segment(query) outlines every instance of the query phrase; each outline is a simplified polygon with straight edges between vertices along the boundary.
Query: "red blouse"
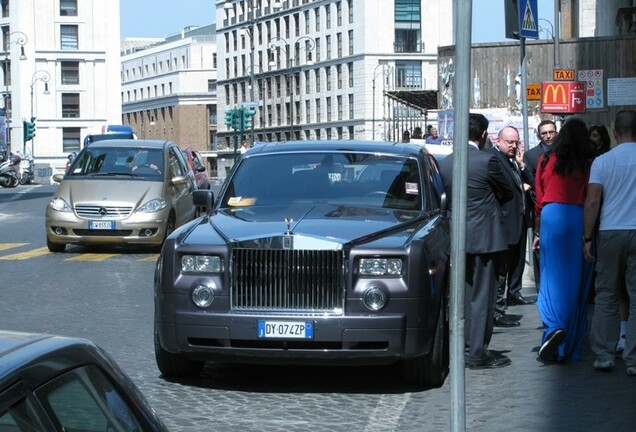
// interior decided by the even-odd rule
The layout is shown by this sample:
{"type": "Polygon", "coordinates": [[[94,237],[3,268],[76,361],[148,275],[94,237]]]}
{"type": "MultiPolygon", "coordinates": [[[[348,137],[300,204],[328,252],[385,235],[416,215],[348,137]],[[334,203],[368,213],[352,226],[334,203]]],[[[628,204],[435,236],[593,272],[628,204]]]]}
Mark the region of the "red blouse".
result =
{"type": "Polygon", "coordinates": [[[590,171],[590,164],[587,165],[585,172],[576,171],[563,176],[554,172],[556,157],[552,154],[544,167],[542,162],[546,155],[542,155],[539,160],[535,178],[535,189],[536,195],[535,214],[539,216],[543,206],[548,203],[555,203],[575,204],[583,206],[585,201],[590,171]]]}

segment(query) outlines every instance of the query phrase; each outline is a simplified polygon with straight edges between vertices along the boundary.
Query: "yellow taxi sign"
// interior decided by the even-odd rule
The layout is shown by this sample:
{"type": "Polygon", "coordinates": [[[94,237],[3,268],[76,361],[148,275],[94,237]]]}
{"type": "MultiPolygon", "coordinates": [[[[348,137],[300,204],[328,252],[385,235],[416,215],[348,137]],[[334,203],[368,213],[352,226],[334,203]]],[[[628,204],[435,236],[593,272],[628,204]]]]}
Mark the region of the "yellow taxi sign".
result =
{"type": "Polygon", "coordinates": [[[553,72],[553,80],[556,81],[574,81],[575,79],[575,70],[573,69],[554,69],[553,72]]]}
{"type": "Polygon", "coordinates": [[[528,84],[527,87],[527,99],[528,101],[533,100],[541,100],[541,84],[528,84]]]}

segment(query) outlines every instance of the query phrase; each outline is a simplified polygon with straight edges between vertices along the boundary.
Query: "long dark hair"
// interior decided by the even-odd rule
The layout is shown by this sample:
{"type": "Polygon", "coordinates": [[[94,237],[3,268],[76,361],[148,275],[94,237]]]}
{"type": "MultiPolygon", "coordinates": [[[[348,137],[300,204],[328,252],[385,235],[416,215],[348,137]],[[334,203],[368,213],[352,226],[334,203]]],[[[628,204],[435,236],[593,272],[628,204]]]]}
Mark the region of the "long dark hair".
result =
{"type": "Polygon", "coordinates": [[[573,118],[566,121],[557,135],[551,147],[544,157],[542,165],[545,167],[550,157],[556,157],[554,172],[560,175],[565,175],[577,171],[582,172],[586,172],[590,165],[590,161],[594,158],[595,154],[594,146],[589,138],[589,134],[585,122],[577,118],[573,118]]]}
{"type": "Polygon", "coordinates": [[[610,150],[611,141],[610,138],[609,133],[607,129],[604,125],[592,125],[588,131],[590,136],[594,131],[597,131],[601,138],[601,146],[596,148],[597,154],[598,156],[610,150]]]}

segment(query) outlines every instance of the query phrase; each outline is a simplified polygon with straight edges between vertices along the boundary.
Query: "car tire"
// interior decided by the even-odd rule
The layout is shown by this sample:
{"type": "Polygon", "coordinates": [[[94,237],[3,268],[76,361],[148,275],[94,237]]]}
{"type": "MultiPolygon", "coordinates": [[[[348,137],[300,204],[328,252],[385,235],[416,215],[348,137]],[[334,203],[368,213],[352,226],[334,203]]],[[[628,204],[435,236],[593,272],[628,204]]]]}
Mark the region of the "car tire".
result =
{"type": "Polygon", "coordinates": [[[60,244],[51,242],[47,236],[47,242],[46,240],[48,250],[51,252],[56,253],[64,252],[65,250],[66,245],[64,244],[60,244]]]}
{"type": "Polygon", "coordinates": [[[168,237],[175,229],[175,217],[173,213],[172,214],[171,212],[166,225],[166,229],[162,241],[159,245],[153,247],[152,250],[155,252],[160,253],[162,249],[163,245],[168,237]]]}
{"type": "Polygon", "coordinates": [[[442,386],[448,373],[449,359],[449,345],[448,316],[446,302],[442,299],[440,306],[434,337],[431,349],[428,354],[414,358],[405,360],[403,364],[404,377],[407,382],[428,388],[438,388],[442,386]]]}
{"type": "Polygon", "coordinates": [[[169,352],[163,349],[161,345],[157,329],[155,327],[154,334],[155,358],[159,370],[164,378],[190,378],[199,376],[203,369],[204,363],[205,362],[192,360],[181,354],[177,354],[169,352]]]}

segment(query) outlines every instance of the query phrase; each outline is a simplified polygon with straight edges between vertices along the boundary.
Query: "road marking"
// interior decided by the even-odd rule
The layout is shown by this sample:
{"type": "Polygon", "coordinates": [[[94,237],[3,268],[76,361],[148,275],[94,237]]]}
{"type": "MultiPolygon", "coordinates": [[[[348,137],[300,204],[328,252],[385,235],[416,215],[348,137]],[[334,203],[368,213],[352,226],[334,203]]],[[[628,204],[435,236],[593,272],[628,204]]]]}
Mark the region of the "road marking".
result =
{"type": "Polygon", "coordinates": [[[29,244],[27,243],[3,243],[1,244],[0,245],[0,251],[2,250],[6,250],[19,247],[22,246],[29,244]]]}
{"type": "Polygon", "coordinates": [[[369,417],[369,421],[365,429],[365,432],[378,431],[384,431],[388,432],[397,430],[398,424],[406,405],[410,398],[410,394],[404,394],[400,395],[382,395],[369,417]]]}
{"type": "Polygon", "coordinates": [[[80,255],[65,259],[65,261],[104,261],[110,258],[119,254],[96,253],[85,253],[80,255]]]}
{"type": "Polygon", "coordinates": [[[1,260],[23,260],[39,256],[46,255],[50,253],[47,247],[41,247],[25,252],[8,255],[0,257],[1,260]]]}
{"type": "Polygon", "coordinates": [[[141,262],[156,262],[159,256],[159,254],[154,254],[146,258],[139,259],[136,261],[141,262]]]}

